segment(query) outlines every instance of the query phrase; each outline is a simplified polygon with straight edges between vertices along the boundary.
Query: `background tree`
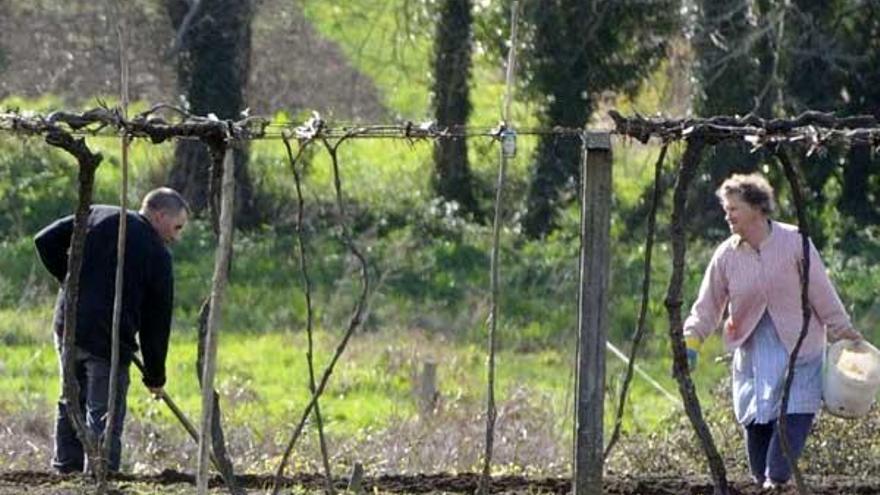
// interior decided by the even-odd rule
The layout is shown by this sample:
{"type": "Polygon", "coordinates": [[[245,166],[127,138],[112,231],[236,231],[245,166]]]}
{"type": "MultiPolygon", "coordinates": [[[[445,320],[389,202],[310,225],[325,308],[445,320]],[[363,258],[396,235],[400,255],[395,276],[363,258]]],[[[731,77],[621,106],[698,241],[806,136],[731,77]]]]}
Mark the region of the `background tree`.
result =
{"type": "MultiPolygon", "coordinates": [[[[251,41],[251,23],[254,13],[252,0],[165,0],[165,6],[173,27],[178,33],[172,53],[176,56],[179,87],[187,102],[191,113],[204,116],[212,113],[221,119],[239,120],[246,107],[245,93],[250,67],[251,41]]],[[[175,162],[169,176],[169,183],[186,197],[195,211],[202,211],[207,204],[209,173],[211,162],[207,148],[200,142],[179,141],[175,153],[175,162]]],[[[247,168],[247,150],[242,147],[235,150],[236,199],[235,197],[236,225],[246,226],[255,224],[260,218],[254,203],[254,192],[247,168]]]]}
{"type": "MultiPolygon", "coordinates": [[[[433,102],[436,122],[442,129],[466,125],[471,109],[468,87],[471,67],[472,39],[472,6],[470,0],[443,0],[439,6],[434,44],[433,102]]],[[[467,143],[465,139],[444,139],[435,141],[433,187],[436,193],[447,200],[457,202],[464,213],[468,213],[477,218],[481,216],[474,193],[471,173],[469,168],[467,143]]]]}
{"type": "MultiPolygon", "coordinates": [[[[695,111],[702,116],[754,113],[762,117],[795,116],[808,109],[850,115],[876,112],[880,101],[879,78],[874,68],[879,60],[880,6],[876,2],[803,0],[757,0],[750,11],[748,1],[703,0],[701,4],[699,30],[694,38],[696,58],[695,78],[700,88],[695,104],[695,111]]],[[[811,205],[823,205],[835,199],[841,212],[852,221],[843,235],[853,237],[857,231],[880,220],[880,204],[876,177],[880,173],[868,146],[848,149],[829,149],[809,156],[793,155],[805,176],[811,205]],[[827,197],[827,184],[836,176],[842,190],[836,198],[827,197]]],[[[749,153],[746,145],[715,146],[715,154],[704,161],[705,173],[698,182],[692,215],[699,232],[712,231],[711,226],[723,225],[720,210],[701,208],[711,197],[712,190],[730,173],[756,170],[762,155],[749,153]]],[[[822,246],[828,238],[827,219],[820,208],[811,207],[808,215],[815,243],[822,246]]],[[[776,175],[777,166],[768,167],[771,176],[776,175]]],[[[854,247],[858,243],[843,243],[854,247]]]]}
{"type": "MultiPolygon", "coordinates": [[[[854,55],[854,61],[841,91],[845,112],[850,115],[873,114],[880,118],[880,73],[877,69],[880,64],[880,2],[863,2],[859,5],[849,5],[849,21],[839,23],[845,52],[854,55]]],[[[855,222],[848,230],[844,236],[852,238],[861,227],[880,224],[880,161],[869,146],[856,146],[849,149],[843,170],[842,189],[838,202],[841,211],[855,222]]],[[[846,242],[845,245],[859,249],[861,243],[846,242]]]]}
{"type": "MultiPolygon", "coordinates": [[[[816,0],[794,0],[788,5],[786,30],[785,53],[782,57],[784,80],[784,112],[788,115],[795,116],[807,110],[834,112],[842,103],[840,95],[844,82],[848,77],[843,61],[846,57],[842,43],[834,31],[843,2],[831,2],[816,0]]],[[[810,231],[814,241],[820,248],[826,243],[828,234],[821,224],[821,210],[815,205],[823,205],[827,201],[825,185],[838,169],[842,150],[831,149],[824,152],[797,156],[806,183],[810,231]]]]}
{"type": "MultiPolygon", "coordinates": [[[[771,97],[775,93],[769,89],[774,82],[770,76],[774,62],[775,25],[769,23],[759,24],[748,0],[700,0],[696,5],[693,37],[695,96],[693,104],[695,113],[701,117],[721,115],[743,115],[754,113],[768,118],[771,97]],[[762,57],[755,56],[759,48],[762,57]]],[[[718,143],[704,153],[699,174],[694,178],[688,202],[689,227],[693,232],[708,233],[713,237],[725,238],[729,233],[724,226],[722,209],[705,207],[718,203],[714,193],[721,181],[732,173],[746,173],[755,171],[758,166],[758,156],[751,154],[749,144],[744,143],[718,143]]],[[[770,1],[759,1],[765,13],[770,14],[772,6],[770,1]]]]}
{"type": "MultiPolygon", "coordinates": [[[[529,89],[544,106],[541,123],[545,126],[583,127],[597,107],[601,93],[610,90],[634,91],[664,55],[667,35],[673,32],[678,23],[680,2],[675,0],[640,1],[618,0],[554,0],[542,2],[528,2],[523,19],[528,23],[523,63],[529,89]]],[[[557,207],[571,196],[579,179],[580,141],[577,137],[549,137],[539,140],[523,223],[524,230],[530,237],[540,237],[553,229],[557,207]]]]}

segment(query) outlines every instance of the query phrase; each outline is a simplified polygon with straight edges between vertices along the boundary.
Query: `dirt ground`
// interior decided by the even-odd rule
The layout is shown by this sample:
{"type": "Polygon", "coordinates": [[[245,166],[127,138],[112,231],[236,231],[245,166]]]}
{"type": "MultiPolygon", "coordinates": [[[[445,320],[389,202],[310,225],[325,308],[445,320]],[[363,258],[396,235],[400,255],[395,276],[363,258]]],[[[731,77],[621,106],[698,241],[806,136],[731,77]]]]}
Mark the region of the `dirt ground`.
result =
{"type": "MultiPolygon", "coordinates": [[[[364,478],[362,487],[367,493],[474,493],[480,476],[472,473],[442,474],[390,475],[364,478]]],[[[47,472],[27,471],[0,472],[0,494],[51,495],[89,493],[93,486],[91,481],[81,476],[72,475],[62,476],[47,472]]],[[[631,478],[605,477],[605,493],[609,495],[697,495],[714,493],[708,479],[672,477],[657,477],[631,478]]],[[[194,493],[194,477],[189,474],[169,470],[160,474],[147,476],[119,475],[113,478],[114,494],[134,494],[151,493],[174,494],[194,493]]],[[[865,479],[849,477],[808,477],[807,482],[814,495],[866,495],[880,494],[880,479],[865,479]]],[[[528,478],[520,476],[501,476],[493,478],[492,491],[496,493],[555,493],[562,494],[570,492],[570,480],[565,478],[528,478]]],[[[323,477],[316,474],[300,474],[285,478],[285,493],[309,491],[323,489],[323,477]]],[[[245,475],[239,477],[241,483],[249,492],[262,493],[272,486],[273,477],[269,475],[245,475]]],[[[734,481],[729,492],[733,495],[764,494],[769,493],[748,482],[734,481]]],[[[771,493],[778,494],[794,494],[798,491],[792,486],[771,493]]],[[[214,493],[225,493],[218,478],[212,484],[214,493]]],[[[347,485],[347,479],[339,478],[334,481],[337,488],[344,489],[347,485]]]]}

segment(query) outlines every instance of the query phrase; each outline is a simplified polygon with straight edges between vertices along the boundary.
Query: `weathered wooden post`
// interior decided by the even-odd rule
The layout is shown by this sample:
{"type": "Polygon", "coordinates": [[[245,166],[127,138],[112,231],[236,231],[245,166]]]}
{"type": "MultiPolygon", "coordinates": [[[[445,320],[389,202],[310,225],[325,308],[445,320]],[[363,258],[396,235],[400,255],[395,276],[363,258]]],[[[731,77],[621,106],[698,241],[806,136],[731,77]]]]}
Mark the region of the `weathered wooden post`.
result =
{"type": "Polygon", "coordinates": [[[347,488],[347,491],[355,494],[359,494],[364,493],[362,484],[363,480],[363,472],[364,474],[363,465],[359,462],[355,462],[352,468],[347,488]]]}
{"type": "Polygon", "coordinates": [[[437,385],[437,363],[430,360],[424,362],[417,384],[418,390],[419,411],[423,418],[429,417],[433,414],[436,403],[438,394],[437,385]]]}
{"type": "Polygon", "coordinates": [[[579,275],[580,280],[578,318],[578,340],[576,366],[573,473],[573,491],[575,495],[597,495],[603,493],[603,435],[605,376],[605,345],[607,330],[607,295],[610,259],[610,213],[612,189],[612,159],[610,133],[585,131],[582,135],[581,241],[579,275]]]}
{"type": "Polygon", "coordinates": [[[223,162],[220,219],[220,233],[215,255],[215,264],[207,323],[204,366],[201,371],[202,375],[202,417],[199,440],[197,475],[197,494],[204,495],[208,490],[208,464],[212,432],[212,414],[215,408],[214,381],[218,343],[218,335],[222,305],[228,279],[229,264],[232,251],[234,192],[234,163],[232,143],[228,142],[226,147],[223,162]]]}

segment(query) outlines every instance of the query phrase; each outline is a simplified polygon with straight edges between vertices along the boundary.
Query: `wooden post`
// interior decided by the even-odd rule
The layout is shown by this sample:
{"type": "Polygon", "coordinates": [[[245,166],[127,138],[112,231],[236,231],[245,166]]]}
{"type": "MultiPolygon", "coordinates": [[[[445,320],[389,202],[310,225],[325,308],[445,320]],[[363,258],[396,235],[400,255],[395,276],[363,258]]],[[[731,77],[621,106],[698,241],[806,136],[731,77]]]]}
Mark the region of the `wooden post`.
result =
{"type": "Polygon", "coordinates": [[[355,462],[352,469],[347,488],[347,491],[353,493],[358,494],[365,493],[362,486],[363,478],[363,472],[364,474],[363,465],[359,462],[355,462]]]}
{"type": "Polygon", "coordinates": [[[418,381],[418,389],[419,409],[422,417],[426,418],[432,415],[436,404],[436,399],[438,394],[436,380],[437,363],[433,361],[425,361],[418,381]]]}
{"type": "Polygon", "coordinates": [[[218,342],[218,330],[223,298],[225,293],[232,247],[233,226],[234,170],[233,147],[230,141],[225,150],[221,191],[220,234],[215,256],[215,263],[209,311],[207,324],[204,367],[202,371],[202,417],[199,440],[197,477],[197,494],[204,495],[208,490],[208,465],[212,426],[212,415],[215,403],[214,380],[218,342]]]}
{"type": "Polygon", "coordinates": [[[573,474],[573,494],[578,495],[597,495],[603,493],[603,434],[605,375],[605,345],[607,330],[607,294],[610,259],[610,211],[612,188],[612,160],[610,134],[606,132],[584,132],[583,137],[582,170],[580,275],[577,359],[575,400],[573,474]]]}

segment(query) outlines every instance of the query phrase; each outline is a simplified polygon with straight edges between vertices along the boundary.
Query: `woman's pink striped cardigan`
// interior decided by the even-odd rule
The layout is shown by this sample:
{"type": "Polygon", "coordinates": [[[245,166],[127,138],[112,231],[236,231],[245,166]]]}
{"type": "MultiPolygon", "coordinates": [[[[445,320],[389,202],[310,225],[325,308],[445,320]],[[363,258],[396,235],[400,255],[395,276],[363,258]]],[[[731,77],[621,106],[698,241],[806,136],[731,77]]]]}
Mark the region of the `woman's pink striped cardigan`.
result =
{"type": "MultiPolygon", "coordinates": [[[[731,236],[716,249],[703,278],[698,296],[684,325],[685,336],[695,336],[703,341],[718,325],[725,309],[729,304],[729,316],[723,328],[723,339],[727,350],[736,349],[745,342],[754,330],[765,310],[769,312],[782,341],[789,353],[794,349],[803,324],[800,275],[802,268],[803,251],[801,237],[796,226],[773,221],[769,235],[756,251],[738,235],[731,236]]],[[[830,280],[816,249],[810,241],[809,301],[812,309],[808,332],[799,352],[799,361],[814,358],[823,351],[826,340],[825,329],[835,338],[838,331],[851,328],[850,318],[830,280]]]]}

